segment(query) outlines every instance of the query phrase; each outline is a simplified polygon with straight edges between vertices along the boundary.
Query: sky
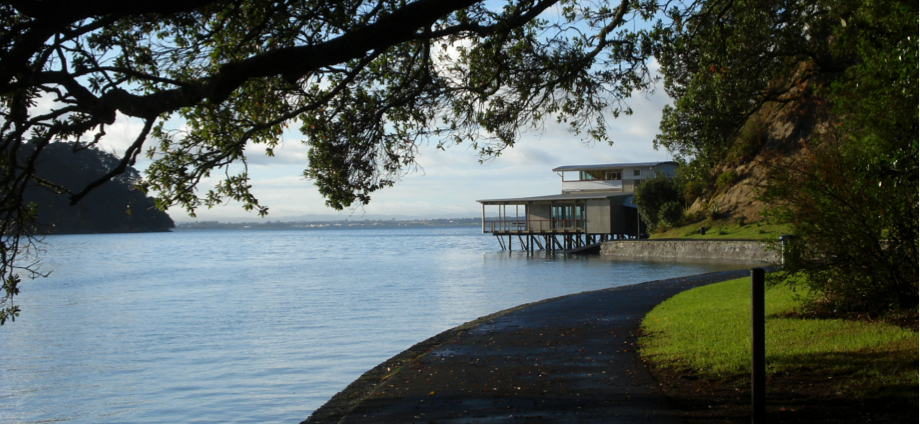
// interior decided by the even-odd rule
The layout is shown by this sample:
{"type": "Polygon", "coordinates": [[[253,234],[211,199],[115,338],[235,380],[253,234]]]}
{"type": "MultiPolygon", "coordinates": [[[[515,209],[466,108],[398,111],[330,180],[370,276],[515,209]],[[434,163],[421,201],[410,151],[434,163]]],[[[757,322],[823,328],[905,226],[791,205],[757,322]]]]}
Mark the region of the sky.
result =
{"type": "MultiPolygon", "coordinates": [[[[524,132],[520,140],[498,158],[480,164],[478,153],[467,145],[452,146],[445,151],[436,150],[434,144],[421,147],[417,157],[418,171],[405,176],[394,187],[382,189],[372,194],[369,205],[341,212],[328,208],[313,183],[301,176],[307,165],[307,147],[300,142],[299,133],[289,132],[273,157],[266,157],[261,150],[247,150],[247,156],[253,193],[261,204],[269,207],[269,215],[261,219],[256,213],[243,210],[239,204],[232,202],[209,209],[200,207],[193,219],[183,209],[174,207],[166,210],[174,221],[277,221],[349,219],[353,220],[391,218],[401,219],[479,217],[481,210],[476,200],[556,194],[560,192],[561,178],[551,169],[565,165],[665,161],[672,159],[666,150],[655,151],[652,142],[658,131],[662,108],[671,101],[660,83],[653,93],[635,93],[626,102],[634,111],[633,115],[608,120],[608,133],[615,144],[598,143],[588,144],[566,131],[563,125],[547,122],[543,131],[524,132]]],[[[142,128],[142,122],[119,115],[115,123],[106,127],[106,136],[99,146],[120,157],[142,128]]],[[[35,110],[40,111],[58,107],[48,98],[42,98],[35,110]]],[[[204,179],[198,187],[203,194],[219,180],[204,179]]],[[[141,154],[135,167],[143,171],[151,161],[141,154]]],[[[181,128],[182,123],[168,122],[166,127],[181,128]]],[[[657,63],[653,61],[649,69],[657,75],[657,63]]]]}
{"type": "MultiPolygon", "coordinates": [[[[435,150],[434,144],[421,147],[417,160],[420,167],[417,171],[406,176],[393,187],[382,189],[371,195],[371,202],[364,207],[339,212],[325,206],[323,199],[312,182],[302,177],[302,172],[307,165],[307,147],[300,142],[297,133],[287,134],[281,149],[275,149],[275,157],[268,157],[258,151],[247,152],[253,193],[262,204],[269,207],[269,215],[261,219],[256,213],[244,211],[239,204],[229,203],[210,209],[202,208],[196,211],[197,217],[193,218],[180,208],[166,210],[175,222],[204,221],[279,221],[348,219],[352,220],[373,219],[445,218],[478,217],[481,211],[478,199],[548,195],[560,192],[561,178],[551,169],[563,165],[664,161],[672,159],[666,150],[654,150],[652,142],[658,130],[662,107],[670,101],[660,85],[653,94],[636,93],[626,102],[633,108],[633,115],[608,120],[609,132],[615,144],[597,143],[587,144],[560,125],[548,123],[543,131],[526,131],[518,143],[499,157],[481,164],[477,152],[467,146],[453,146],[444,151],[435,150]]],[[[107,128],[107,140],[103,148],[115,153],[123,152],[142,125],[119,117],[115,124],[107,128]]],[[[135,167],[142,171],[150,162],[140,157],[135,167]]],[[[203,181],[199,189],[204,192],[218,180],[203,181]]]]}

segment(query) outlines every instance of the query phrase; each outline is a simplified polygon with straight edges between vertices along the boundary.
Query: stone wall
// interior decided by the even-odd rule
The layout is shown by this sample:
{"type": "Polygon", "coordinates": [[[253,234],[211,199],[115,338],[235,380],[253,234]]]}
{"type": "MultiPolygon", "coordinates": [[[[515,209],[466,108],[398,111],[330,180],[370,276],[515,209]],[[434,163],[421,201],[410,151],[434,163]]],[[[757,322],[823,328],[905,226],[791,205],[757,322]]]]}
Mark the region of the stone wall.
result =
{"type": "Polygon", "coordinates": [[[604,242],[601,246],[601,255],[607,255],[640,258],[708,259],[719,259],[764,262],[770,264],[777,264],[781,261],[778,253],[766,249],[766,244],[759,241],[713,240],[627,240],[604,242]]]}

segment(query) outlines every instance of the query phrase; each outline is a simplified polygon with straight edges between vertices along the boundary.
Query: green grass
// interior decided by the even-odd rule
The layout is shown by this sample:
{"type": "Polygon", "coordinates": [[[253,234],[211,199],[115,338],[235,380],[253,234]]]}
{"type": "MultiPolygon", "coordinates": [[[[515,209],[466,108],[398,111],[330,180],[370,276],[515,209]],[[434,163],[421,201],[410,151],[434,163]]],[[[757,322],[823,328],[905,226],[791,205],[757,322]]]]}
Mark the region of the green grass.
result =
{"type": "MultiPolygon", "coordinates": [[[[889,324],[841,320],[786,318],[782,316],[799,306],[798,296],[785,286],[775,286],[765,293],[766,327],[766,357],[768,374],[793,374],[799,371],[832,375],[846,374],[854,378],[848,383],[859,391],[877,392],[885,388],[911,386],[916,392],[918,381],[918,333],[889,324]]],[[[706,378],[719,379],[741,378],[750,372],[750,278],[743,278],[697,288],[678,294],[655,308],[644,319],[642,325],[645,336],[640,341],[642,356],[660,366],[671,367],[706,378]]]]}
{"type": "Polygon", "coordinates": [[[741,225],[734,221],[722,220],[704,220],[651,235],[651,239],[673,238],[688,239],[748,239],[753,240],[776,239],[780,234],[789,233],[789,226],[767,224],[759,222],[741,225]],[[699,235],[699,227],[707,227],[706,235],[699,235]]]}

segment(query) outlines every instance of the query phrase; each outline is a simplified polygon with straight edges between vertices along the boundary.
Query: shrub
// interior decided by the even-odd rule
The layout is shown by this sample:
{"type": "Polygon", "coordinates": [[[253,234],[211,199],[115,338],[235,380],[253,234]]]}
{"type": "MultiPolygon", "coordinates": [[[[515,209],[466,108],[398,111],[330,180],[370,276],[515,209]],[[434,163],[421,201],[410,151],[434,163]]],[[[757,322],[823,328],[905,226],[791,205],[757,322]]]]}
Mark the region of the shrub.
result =
{"type": "Polygon", "coordinates": [[[918,240],[917,141],[898,150],[894,147],[884,151],[872,149],[876,143],[887,146],[888,140],[849,139],[845,137],[826,137],[810,149],[814,153],[797,164],[772,170],[773,177],[762,199],[768,203],[767,216],[779,222],[792,224],[797,255],[786,258],[785,269],[792,274],[804,277],[803,281],[817,297],[815,307],[823,306],[836,313],[876,313],[901,310],[916,310],[918,305],[918,240]]]}
{"type": "Polygon", "coordinates": [[[670,201],[665,203],[660,207],[658,219],[659,219],[659,224],[669,227],[676,227],[680,226],[683,218],[683,209],[680,203],[675,201],[670,201]]]}
{"type": "Polygon", "coordinates": [[[712,200],[707,204],[705,208],[706,210],[706,214],[709,220],[715,220],[719,218],[720,212],[718,207],[714,200],[712,200]]]}
{"type": "Polygon", "coordinates": [[[706,194],[707,182],[711,175],[711,166],[705,166],[697,162],[690,162],[692,163],[683,164],[677,169],[677,173],[674,179],[681,196],[685,202],[690,203],[706,194]]]}
{"type": "Polygon", "coordinates": [[[683,197],[687,202],[691,202],[696,199],[700,197],[704,193],[705,187],[705,183],[701,181],[696,180],[694,181],[688,181],[684,183],[683,188],[683,197]]]}
{"type": "Polygon", "coordinates": [[[659,215],[661,207],[668,202],[681,202],[680,192],[675,181],[659,173],[654,177],[643,180],[641,184],[636,187],[634,194],[634,202],[642,219],[647,225],[652,232],[659,226],[659,215]]]}
{"type": "Polygon", "coordinates": [[[751,161],[761,149],[765,142],[769,137],[769,123],[765,117],[764,113],[752,115],[742,128],[739,135],[728,154],[729,160],[734,163],[745,163],[751,161]]]}
{"type": "Polygon", "coordinates": [[[726,189],[734,184],[738,177],[738,172],[734,170],[730,170],[720,174],[716,180],[716,184],[717,190],[721,191],[726,189]]]}

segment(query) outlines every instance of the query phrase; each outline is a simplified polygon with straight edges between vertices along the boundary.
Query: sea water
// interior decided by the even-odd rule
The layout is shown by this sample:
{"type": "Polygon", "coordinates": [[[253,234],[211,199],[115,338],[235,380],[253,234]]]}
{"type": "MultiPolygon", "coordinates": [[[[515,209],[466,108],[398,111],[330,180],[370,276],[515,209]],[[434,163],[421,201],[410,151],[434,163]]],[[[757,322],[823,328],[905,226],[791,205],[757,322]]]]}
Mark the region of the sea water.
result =
{"type": "Polygon", "coordinates": [[[16,303],[23,309],[19,319],[0,328],[0,422],[163,423],[299,422],[368,369],[420,341],[478,317],[521,304],[557,296],[653,280],[740,268],[739,264],[631,261],[599,256],[570,256],[501,251],[495,239],[473,227],[429,227],[421,228],[347,228],[339,229],[191,231],[148,234],[66,235],[46,237],[43,270],[52,272],[48,278],[23,281],[16,303]]]}

